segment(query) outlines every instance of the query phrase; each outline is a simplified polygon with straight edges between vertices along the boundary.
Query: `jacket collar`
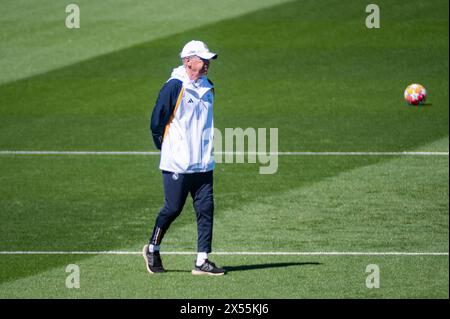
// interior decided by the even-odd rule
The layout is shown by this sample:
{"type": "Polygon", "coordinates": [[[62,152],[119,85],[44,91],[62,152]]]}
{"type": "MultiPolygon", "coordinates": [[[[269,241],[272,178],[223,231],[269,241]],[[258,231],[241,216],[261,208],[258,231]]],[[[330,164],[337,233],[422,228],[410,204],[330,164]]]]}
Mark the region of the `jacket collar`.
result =
{"type": "Polygon", "coordinates": [[[184,66],[182,65],[172,70],[171,76],[169,80],[173,79],[177,79],[183,82],[183,86],[188,90],[196,92],[200,98],[206,93],[214,87],[205,75],[204,75],[196,81],[190,80],[188,76],[184,66]]]}

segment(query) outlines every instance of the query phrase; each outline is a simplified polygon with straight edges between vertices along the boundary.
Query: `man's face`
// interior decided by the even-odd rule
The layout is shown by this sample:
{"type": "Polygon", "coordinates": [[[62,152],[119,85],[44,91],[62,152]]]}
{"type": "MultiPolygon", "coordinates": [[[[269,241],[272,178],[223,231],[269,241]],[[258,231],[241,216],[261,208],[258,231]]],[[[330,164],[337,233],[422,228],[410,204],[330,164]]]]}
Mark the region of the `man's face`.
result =
{"type": "Polygon", "coordinates": [[[186,62],[186,65],[188,73],[190,79],[195,81],[203,75],[207,75],[209,67],[210,61],[206,59],[202,59],[198,57],[191,57],[193,58],[189,58],[186,62]]]}

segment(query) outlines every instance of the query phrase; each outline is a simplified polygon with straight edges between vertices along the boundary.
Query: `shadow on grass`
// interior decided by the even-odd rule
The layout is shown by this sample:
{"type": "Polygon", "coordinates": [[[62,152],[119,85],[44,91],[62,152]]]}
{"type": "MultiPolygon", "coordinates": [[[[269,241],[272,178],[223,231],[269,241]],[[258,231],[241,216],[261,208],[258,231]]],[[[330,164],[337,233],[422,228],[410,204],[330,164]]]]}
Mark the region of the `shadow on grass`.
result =
{"type": "Polygon", "coordinates": [[[276,268],[280,268],[294,266],[320,265],[322,264],[318,262],[285,262],[283,263],[275,263],[255,264],[251,265],[231,266],[224,266],[223,268],[228,272],[240,271],[253,270],[259,269],[276,268]]]}
{"type": "MultiPolygon", "coordinates": [[[[252,270],[272,268],[280,268],[294,266],[299,266],[318,265],[322,265],[322,263],[316,262],[286,262],[282,263],[276,263],[254,264],[250,265],[230,266],[224,266],[223,268],[228,272],[241,271],[252,270]]],[[[171,269],[166,269],[167,274],[168,273],[191,273],[191,270],[171,269]]]]}
{"type": "Polygon", "coordinates": [[[183,270],[181,269],[165,269],[165,272],[168,273],[191,273],[192,270],[190,269],[183,270]]]}
{"type": "Polygon", "coordinates": [[[430,103],[426,102],[428,103],[423,103],[416,105],[405,104],[409,107],[413,107],[420,108],[430,107],[434,104],[430,103]]]}

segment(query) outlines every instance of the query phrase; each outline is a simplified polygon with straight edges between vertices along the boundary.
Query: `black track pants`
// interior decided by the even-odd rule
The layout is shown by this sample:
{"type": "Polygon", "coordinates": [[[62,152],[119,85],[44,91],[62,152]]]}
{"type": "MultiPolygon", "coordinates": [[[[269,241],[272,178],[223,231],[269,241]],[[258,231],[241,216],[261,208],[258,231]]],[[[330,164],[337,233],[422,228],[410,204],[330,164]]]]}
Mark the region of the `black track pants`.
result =
{"type": "Polygon", "coordinates": [[[160,245],[165,233],[173,221],[178,217],[182,210],[189,192],[193,199],[193,203],[196,214],[198,235],[198,252],[211,252],[213,224],[214,203],[213,194],[213,171],[201,173],[181,174],[163,171],[163,180],[165,199],[164,207],[160,211],[157,217],[154,229],[149,244],[160,245]]]}

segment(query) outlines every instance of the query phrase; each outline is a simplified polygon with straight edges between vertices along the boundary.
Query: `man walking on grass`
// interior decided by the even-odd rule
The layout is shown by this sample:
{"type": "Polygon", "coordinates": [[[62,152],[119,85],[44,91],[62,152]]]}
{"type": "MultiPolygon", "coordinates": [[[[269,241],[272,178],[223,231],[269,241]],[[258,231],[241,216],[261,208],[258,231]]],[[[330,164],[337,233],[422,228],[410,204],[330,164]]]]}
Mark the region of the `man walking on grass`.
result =
{"type": "Polygon", "coordinates": [[[196,214],[198,238],[197,257],[192,274],[197,275],[223,275],[225,270],[217,266],[207,258],[211,251],[213,224],[214,201],[213,194],[213,170],[215,164],[213,154],[213,137],[214,133],[213,114],[214,90],[213,84],[207,77],[210,61],[217,58],[217,54],[210,52],[204,42],[194,40],[187,43],[184,47],[180,55],[183,65],[174,69],[170,78],[161,89],[152,114],[150,127],[155,145],[161,151],[160,168],[162,172],[165,198],[164,205],[157,217],[148,245],[143,246],[143,254],[147,269],[151,273],[158,273],[165,272],[160,255],[160,244],[168,228],[181,212],[187,197],[191,193],[196,214]]]}

